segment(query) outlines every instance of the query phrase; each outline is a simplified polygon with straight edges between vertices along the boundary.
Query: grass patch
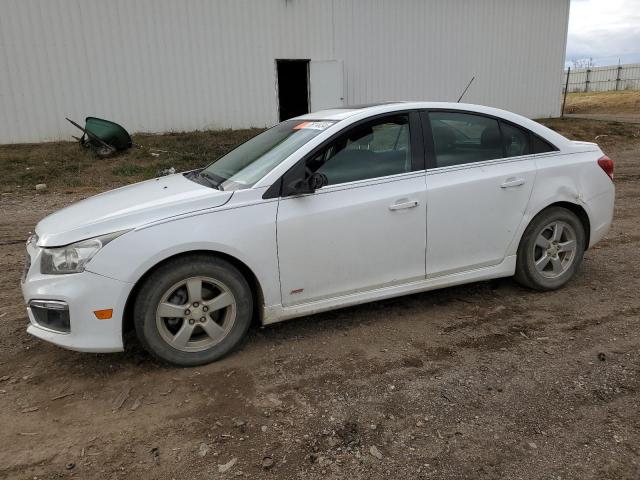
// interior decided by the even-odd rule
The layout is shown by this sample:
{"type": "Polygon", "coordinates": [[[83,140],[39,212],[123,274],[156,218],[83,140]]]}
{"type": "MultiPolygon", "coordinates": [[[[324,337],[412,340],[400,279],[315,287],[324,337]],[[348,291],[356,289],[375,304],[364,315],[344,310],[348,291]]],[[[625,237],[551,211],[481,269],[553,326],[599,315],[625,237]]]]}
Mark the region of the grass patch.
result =
{"type": "Polygon", "coordinates": [[[150,174],[150,171],[154,168],[150,166],[137,165],[133,164],[125,164],[123,165],[118,165],[112,168],[112,172],[114,176],[129,177],[144,177],[150,174]]]}
{"type": "Polygon", "coordinates": [[[573,93],[568,93],[565,112],[571,114],[617,114],[621,113],[636,114],[640,114],[640,91],[636,90],[625,90],[621,91],[599,92],[573,93]]]}
{"type": "Polygon", "coordinates": [[[155,177],[159,171],[173,166],[178,172],[198,168],[216,160],[239,144],[260,133],[260,129],[242,130],[200,131],[183,133],[151,134],[137,134],[132,136],[135,147],[110,159],[100,159],[89,150],[82,148],[75,142],[55,142],[32,144],[0,145],[0,168],[3,173],[0,177],[0,192],[33,190],[37,183],[46,183],[51,190],[63,191],[107,189],[155,177]]]}

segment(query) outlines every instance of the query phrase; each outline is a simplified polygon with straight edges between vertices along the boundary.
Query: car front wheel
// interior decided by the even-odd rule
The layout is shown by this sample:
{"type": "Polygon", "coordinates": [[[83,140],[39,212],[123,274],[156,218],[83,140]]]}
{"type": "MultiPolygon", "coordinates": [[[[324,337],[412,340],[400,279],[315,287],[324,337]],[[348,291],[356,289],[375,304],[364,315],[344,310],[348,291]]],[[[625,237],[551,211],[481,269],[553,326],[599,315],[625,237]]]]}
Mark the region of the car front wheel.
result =
{"type": "Polygon", "coordinates": [[[543,211],[534,218],[525,231],[518,249],[515,279],[525,286],[539,290],[554,290],[562,287],[572,278],[580,266],[586,246],[586,238],[584,228],[578,217],[571,211],[561,207],[553,207],[543,211]]]}
{"type": "Polygon", "coordinates": [[[218,258],[201,255],[193,255],[170,260],[154,271],[146,280],[139,292],[134,307],[134,319],[137,336],[144,347],[158,359],[179,366],[194,366],[208,363],[220,358],[232,350],[244,337],[251,322],[253,305],[250,287],[242,274],[230,263],[218,258]]]}

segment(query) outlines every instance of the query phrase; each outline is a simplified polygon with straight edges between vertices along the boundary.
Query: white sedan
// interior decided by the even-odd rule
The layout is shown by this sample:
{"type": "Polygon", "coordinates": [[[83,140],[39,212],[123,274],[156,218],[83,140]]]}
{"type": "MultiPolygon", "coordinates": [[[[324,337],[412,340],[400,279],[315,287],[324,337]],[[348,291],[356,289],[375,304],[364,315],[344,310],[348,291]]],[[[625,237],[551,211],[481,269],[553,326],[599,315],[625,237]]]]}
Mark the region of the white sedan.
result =
{"type": "Polygon", "coordinates": [[[585,250],[603,238],[611,225],[614,201],[613,162],[593,143],[571,141],[538,123],[512,113],[475,105],[424,102],[387,104],[322,111],[285,121],[251,139],[204,169],[163,177],[113,190],[76,203],[42,220],[27,243],[28,261],[22,284],[30,322],[27,332],[68,349],[91,352],[122,351],[124,332],[134,327],[141,344],[158,359],[184,367],[214,361],[231,351],[245,335],[253,319],[263,325],[336,308],[475,281],[512,276],[522,284],[541,291],[565,286],[578,270],[585,250]]]}

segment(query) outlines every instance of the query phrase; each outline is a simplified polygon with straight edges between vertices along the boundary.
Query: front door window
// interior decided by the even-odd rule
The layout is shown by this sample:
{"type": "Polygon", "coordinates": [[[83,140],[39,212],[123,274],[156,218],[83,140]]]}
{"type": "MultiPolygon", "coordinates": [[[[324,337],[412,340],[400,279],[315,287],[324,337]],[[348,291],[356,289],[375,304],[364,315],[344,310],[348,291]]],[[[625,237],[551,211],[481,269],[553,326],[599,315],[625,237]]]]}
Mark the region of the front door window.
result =
{"type": "Polygon", "coordinates": [[[405,114],[389,117],[354,127],[319,153],[308,160],[306,166],[309,173],[317,172],[326,175],[329,185],[344,183],[410,172],[412,168],[412,157],[409,126],[409,116],[405,114]]]}

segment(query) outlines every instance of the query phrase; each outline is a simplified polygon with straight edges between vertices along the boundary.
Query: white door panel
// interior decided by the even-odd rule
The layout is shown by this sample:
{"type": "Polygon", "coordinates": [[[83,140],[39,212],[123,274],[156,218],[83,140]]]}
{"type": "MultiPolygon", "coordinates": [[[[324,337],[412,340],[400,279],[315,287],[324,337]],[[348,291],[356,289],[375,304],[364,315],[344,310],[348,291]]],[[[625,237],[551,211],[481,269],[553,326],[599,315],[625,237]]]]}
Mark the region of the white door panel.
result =
{"type": "Polygon", "coordinates": [[[426,209],[425,172],[416,172],[398,176],[326,187],[311,195],[284,198],[280,200],[278,212],[277,237],[283,305],[291,305],[408,281],[425,277],[426,209]]]}
{"type": "Polygon", "coordinates": [[[343,63],[340,61],[310,61],[310,96],[311,112],[316,112],[321,110],[339,107],[343,105],[343,87],[344,83],[343,72],[343,63]]]}
{"type": "Polygon", "coordinates": [[[427,177],[427,197],[428,201],[427,224],[428,228],[427,247],[427,276],[434,276],[498,264],[503,260],[526,211],[535,178],[536,168],[534,160],[530,159],[517,160],[470,165],[430,171],[427,177]]]}

